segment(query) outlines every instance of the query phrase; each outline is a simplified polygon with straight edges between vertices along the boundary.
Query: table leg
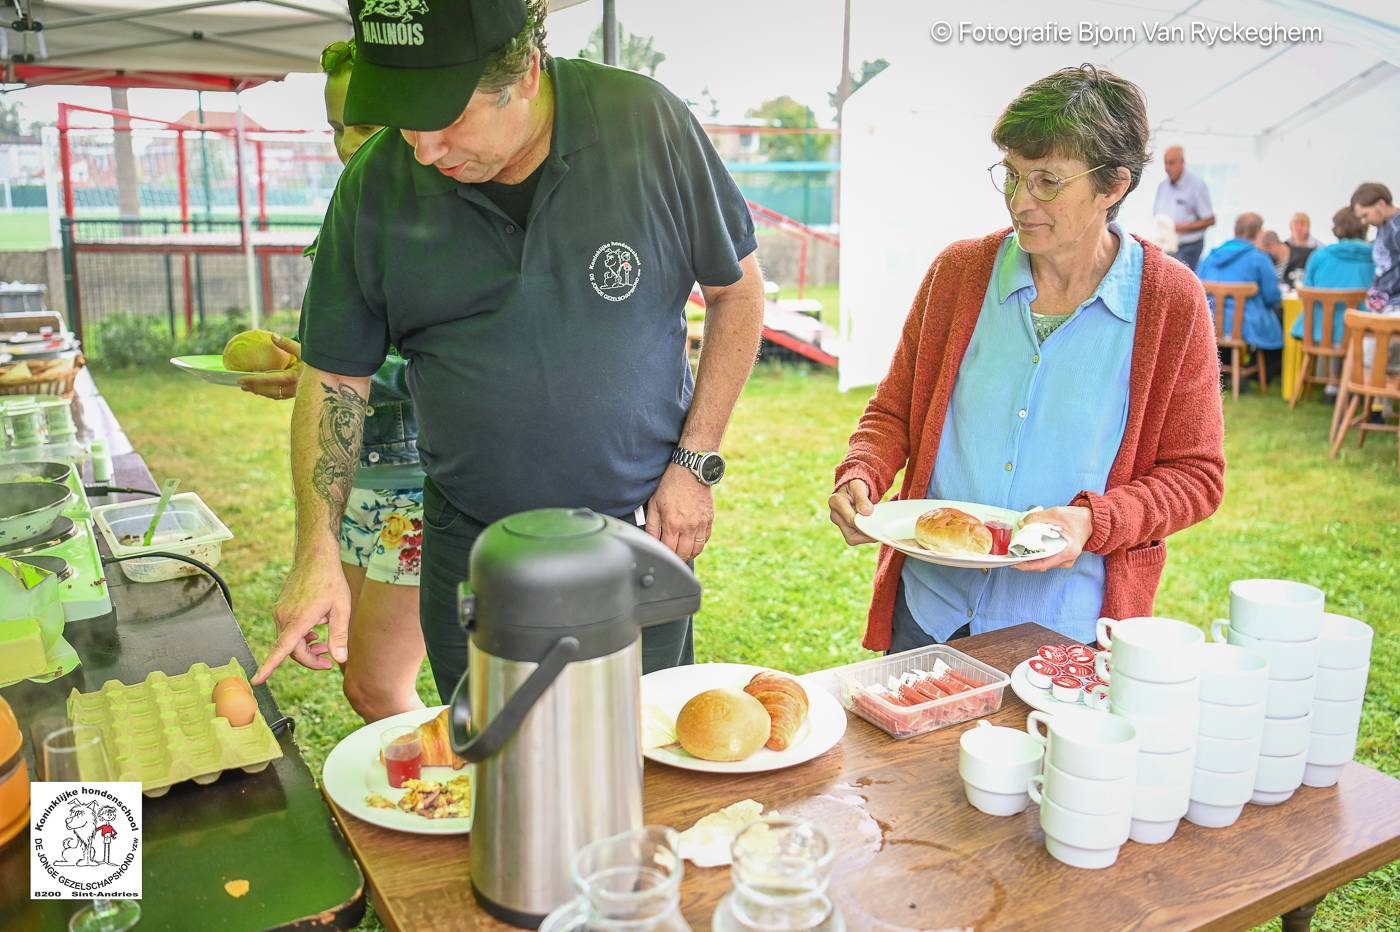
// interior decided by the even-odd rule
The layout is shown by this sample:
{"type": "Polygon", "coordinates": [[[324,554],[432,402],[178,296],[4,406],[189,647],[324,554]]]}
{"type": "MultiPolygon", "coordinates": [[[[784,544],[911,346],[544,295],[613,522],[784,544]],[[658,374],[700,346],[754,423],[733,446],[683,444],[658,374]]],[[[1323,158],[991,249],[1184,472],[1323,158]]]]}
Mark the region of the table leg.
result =
{"type": "Polygon", "coordinates": [[[1283,932],[1309,932],[1312,920],[1316,910],[1323,898],[1321,898],[1283,914],[1281,918],[1283,932]]]}

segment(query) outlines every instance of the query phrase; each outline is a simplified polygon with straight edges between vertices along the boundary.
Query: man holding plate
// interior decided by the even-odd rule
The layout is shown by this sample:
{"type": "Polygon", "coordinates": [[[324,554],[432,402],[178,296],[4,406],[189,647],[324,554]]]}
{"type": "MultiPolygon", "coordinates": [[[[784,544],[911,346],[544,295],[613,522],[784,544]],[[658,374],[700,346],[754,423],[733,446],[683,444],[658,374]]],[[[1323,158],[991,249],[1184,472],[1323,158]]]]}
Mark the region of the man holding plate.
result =
{"type": "Polygon", "coordinates": [[[887,375],[868,404],[836,474],[829,514],[850,545],[872,541],[855,526],[856,514],[869,515],[903,468],[899,499],[959,500],[1022,511],[1038,504],[1067,503],[1033,513],[1024,520],[1059,526],[1068,545],[1046,558],[1015,564],[1023,572],[951,567],[911,559],[888,547],[880,555],[864,645],[873,650],[899,651],[1033,620],[1082,642],[1092,641],[1098,617],[1149,616],[1165,559],[1165,536],[1210,516],[1223,498],[1223,424],[1213,326],[1203,289],[1187,268],[1122,230],[1113,219],[1147,163],[1150,126],[1140,89],[1112,73],[1087,65],[1057,72],[1027,87],[997,120],[992,139],[1005,156],[988,169],[1012,219],[1013,229],[951,245],[933,262],[918,292],[887,375]]]}

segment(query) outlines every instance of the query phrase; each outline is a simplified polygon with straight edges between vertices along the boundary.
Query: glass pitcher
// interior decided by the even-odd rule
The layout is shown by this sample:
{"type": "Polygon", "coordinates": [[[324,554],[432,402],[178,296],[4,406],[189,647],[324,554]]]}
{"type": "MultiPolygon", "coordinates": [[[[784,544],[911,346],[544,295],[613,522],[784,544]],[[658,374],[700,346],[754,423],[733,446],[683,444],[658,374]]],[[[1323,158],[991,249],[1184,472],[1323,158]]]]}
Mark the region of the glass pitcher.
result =
{"type": "Polygon", "coordinates": [[[754,823],[738,834],[732,848],[732,879],[735,887],[721,902],[713,915],[713,932],[809,932],[845,932],[845,921],[827,894],[836,848],[828,833],[813,823],[775,816],[754,823]]]}
{"type": "Polygon", "coordinates": [[[683,874],[683,861],[679,853],[679,834],[665,826],[649,826],[596,841],[580,849],[572,860],[572,875],[581,895],[552,912],[539,929],[544,932],[692,932],[680,911],[680,885],[683,874]]]}

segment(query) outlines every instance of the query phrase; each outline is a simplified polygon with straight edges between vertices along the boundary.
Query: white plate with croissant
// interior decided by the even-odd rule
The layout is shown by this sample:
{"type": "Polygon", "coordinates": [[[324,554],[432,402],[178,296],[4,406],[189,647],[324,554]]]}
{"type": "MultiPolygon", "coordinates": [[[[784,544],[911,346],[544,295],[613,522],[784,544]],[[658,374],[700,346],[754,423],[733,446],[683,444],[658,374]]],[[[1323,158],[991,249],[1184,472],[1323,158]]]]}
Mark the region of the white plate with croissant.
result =
{"type": "Polygon", "coordinates": [[[1011,536],[1020,531],[1023,513],[1000,507],[960,501],[916,499],[890,501],[875,505],[872,515],[855,514],[855,523],[858,529],[879,542],[911,557],[925,562],[959,568],[996,568],[1042,559],[1056,554],[1067,545],[1065,539],[1045,540],[1040,551],[1023,556],[995,555],[991,552],[996,546],[995,535],[985,522],[998,522],[1009,526],[1011,536]]]}
{"type": "Polygon", "coordinates": [[[836,698],[819,687],[806,685],[793,676],[762,667],[729,663],[708,663],[658,670],[642,677],[643,749],[646,758],[678,768],[715,773],[751,773],[782,769],[814,759],[833,747],[845,732],[848,717],[836,698]]]}
{"type": "Polygon", "coordinates": [[[463,834],[469,832],[472,824],[471,815],[440,817],[448,805],[464,806],[459,800],[465,795],[465,806],[469,814],[470,794],[463,792],[469,785],[473,768],[452,754],[446,728],[445,705],[398,714],[364,726],[342,739],[325,759],[322,779],[326,792],[342,810],[377,826],[417,834],[463,834]],[[448,787],[450,781],[466,778],[451,785],[449,792],[434,792],[431,786],[419,789],[390,787],[381,754],[381,737],[385,731],[396,726],[418,727],[423,750],[420,780],[448,787]],[[418,798],[439,802],[426,809],[432,816],[401,810],[397,805],[406,798],[418,798]]]}

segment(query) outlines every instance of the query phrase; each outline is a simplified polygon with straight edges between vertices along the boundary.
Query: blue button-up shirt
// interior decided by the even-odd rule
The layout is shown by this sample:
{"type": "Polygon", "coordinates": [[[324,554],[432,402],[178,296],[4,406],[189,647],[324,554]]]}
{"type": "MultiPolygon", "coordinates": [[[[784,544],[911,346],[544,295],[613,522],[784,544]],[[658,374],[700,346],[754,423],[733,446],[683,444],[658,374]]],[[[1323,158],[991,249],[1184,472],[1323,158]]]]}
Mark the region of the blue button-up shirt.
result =
{"type": "MultiPolygon", "coordinates": [[[[1102,493],[1123,438],[1128,409],[1130,372],[1143,263],[1143,247],[1116,224],[1109,225],[1120,241],[1117,257],[1095,291],[1042,345],[1037,340],[1029,313],[1036,296],[1029,260],[1012,234],[1001,245],[976,326],[958,373],[927,492],[929,498],[969,501],[1019,510],[1068,504],[1081,489],[1102,493]]],[[[907,559],[902,572],[905,599],[918,625],[941,641],[969,622],[974,634],[1035,620],[1081,642],[1092,641],[1104,594],[1104,558],[1084,552],[1072,567],[1042,573],[951,568],[907,559]]]]}

